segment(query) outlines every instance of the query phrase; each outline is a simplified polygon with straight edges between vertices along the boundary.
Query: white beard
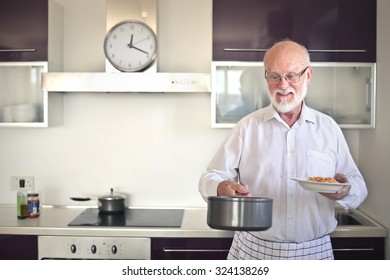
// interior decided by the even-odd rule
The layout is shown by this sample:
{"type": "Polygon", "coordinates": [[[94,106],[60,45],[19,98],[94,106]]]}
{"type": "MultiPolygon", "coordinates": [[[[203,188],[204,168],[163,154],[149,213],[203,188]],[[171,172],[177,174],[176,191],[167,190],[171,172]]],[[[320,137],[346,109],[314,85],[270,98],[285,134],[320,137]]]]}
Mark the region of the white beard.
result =
{"type": "Polygon", "coordinates": [[[297,93],[294,88],[290,87],[284,90],[278,89],[275,90],[271,93],[268,89],[268,95],[271,102],[278,112],[282,113],[286,113],[290,112],[300,105],[307,93],[307,85],[306,83],[302,86],[300,94],[297,93]],[[277,102],[276,97],[278,94],[282,94],[285,93],[291,93],[293,94],[293,98],[291,102],[286,102],[288,101],[283,100],[279,103],[277,102]]]}

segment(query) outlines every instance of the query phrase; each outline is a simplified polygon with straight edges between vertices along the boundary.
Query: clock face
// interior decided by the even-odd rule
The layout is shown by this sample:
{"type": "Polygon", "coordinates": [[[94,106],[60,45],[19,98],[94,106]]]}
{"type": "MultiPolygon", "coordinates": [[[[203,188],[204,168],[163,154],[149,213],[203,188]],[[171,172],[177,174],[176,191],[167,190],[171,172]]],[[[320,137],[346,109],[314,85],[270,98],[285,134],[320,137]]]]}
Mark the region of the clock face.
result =
{"type": "Polygon", "coordinates": [[[149,26],[142,22],[133,20],[121,22],[112,27],[107,34],[104,43],[104,47],[105,55],[109,62],[116,68],[121,71],[140,71],[149,67],[155,59],[157,50],[157,39],[155,34],[149,26]]]}

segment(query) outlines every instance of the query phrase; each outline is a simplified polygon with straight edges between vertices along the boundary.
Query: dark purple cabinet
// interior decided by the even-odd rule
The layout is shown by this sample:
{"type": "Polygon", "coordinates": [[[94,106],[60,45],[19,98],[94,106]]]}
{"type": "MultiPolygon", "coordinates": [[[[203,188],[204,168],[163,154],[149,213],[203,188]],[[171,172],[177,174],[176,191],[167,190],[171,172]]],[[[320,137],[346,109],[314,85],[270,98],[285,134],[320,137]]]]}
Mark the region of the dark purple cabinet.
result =
{"type": "Polygon", "coordinates": [[[309,49],[312,61],[323,62],[376,62],[376,0],[331,0],[323,1],[301,0],[213,0],[213,61],[263,61],[264,51],[277,41],[288,38],[299,42],[309,49]]]}
{"type": "Polygon", "coordinates": [[[372,238],[331,238],[332,245],[334,253],[335,260],[385,260],[385,249],[384,238],[372,238]]]}
{"type": "Polygon", "coordinates": [[[38,260],[38,237],[34,235],[0,235],[0,260],[38,260]]]}
{"type": "Polygon", "coordinates": [[[0,61],[48,61],[48,0],[2,0],[0,3],[0,61]]]}
{"type": "Polygon", "coordinates": [[[157,260],[223,260],[227,258],[228,251],[232,242],[232,238],[152,238],[152,259],[157,260]]]}
{"type": "MultiPolygon", "coordinates": [[[[226,260],[230,246],[232,242],[232,238],[152,238],[152,259],[157,260],[226,260]]],[[[384,238],[380,237],[353,238],[351,237],[346,238],[338,237],[336,238],[332,237],[331,239],[335,260],[381,260],[385,259],[385,254],[384,250],[385,246],[384,242],[384,238]]]]}

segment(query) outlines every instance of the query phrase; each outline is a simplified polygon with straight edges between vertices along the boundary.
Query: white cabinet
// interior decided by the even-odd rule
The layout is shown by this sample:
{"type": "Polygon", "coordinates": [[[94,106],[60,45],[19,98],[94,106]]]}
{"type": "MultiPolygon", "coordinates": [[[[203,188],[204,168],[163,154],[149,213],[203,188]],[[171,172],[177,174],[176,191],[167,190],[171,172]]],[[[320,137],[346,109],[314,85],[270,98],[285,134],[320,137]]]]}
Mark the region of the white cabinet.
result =
{"type": "MultiPolygon", "coordinates": [[[[313,75],[305,102],[309,106],[333,117],[341,128],[355,129],[375,127],[375,87],[376,63],[327,63],[317,62],[311,64],[313,75]]],[[[219,128],[233,127],[236,122],[246,115],[269,104],[266,82],[264,78],[264,67],[262,62],[212,62],[212,127],[219,128]]]]}
{"type": "Polygon", "coordinates": [[[41,91],[41,81],[42,73],[47,72],[48,66],[48,62],[0,62],[0,126],[41,126],[43,127],[48,125],[48,96],[47,91],[41,91]]]}

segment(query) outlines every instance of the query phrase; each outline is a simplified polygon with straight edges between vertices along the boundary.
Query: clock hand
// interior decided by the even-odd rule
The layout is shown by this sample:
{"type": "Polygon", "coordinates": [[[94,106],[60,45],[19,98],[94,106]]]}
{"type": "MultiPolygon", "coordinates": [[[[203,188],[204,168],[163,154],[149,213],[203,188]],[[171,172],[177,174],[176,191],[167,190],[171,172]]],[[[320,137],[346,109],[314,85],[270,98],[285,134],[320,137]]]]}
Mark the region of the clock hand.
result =
{"type": "Polygon", "coordinates": [[[134,46],[130,46],[130,48],[133,48],[137,50],[146,54],[147,54],[149,53],[141,49],[134,46]]]}
{"type": "Polygon", "coordinates": [[[133,45],[135,45],[139,43],[148,39],[149,39],[149,36],[145,38],[134,43],[133,45]]]}
{"type": "MultiPolygon", "coordinates": [[[[130,48],[133,48],[137,50],[146,54],[147,54],[149,53],[141,49],[134,46],[133,41],[133,34],[131,34],[130,43],[126,45],[130,48]]],[[[135,43],[136,44],[147,39],[148,39],[148,37],[146,38],[141,40],[135,43]]]]}
{"type": "Polygon", "coordinates": [[[133,34],[131,34],[130,42],[129,47],[130,47],[134,44],[132,43],[133,41],[133,34]]]}

